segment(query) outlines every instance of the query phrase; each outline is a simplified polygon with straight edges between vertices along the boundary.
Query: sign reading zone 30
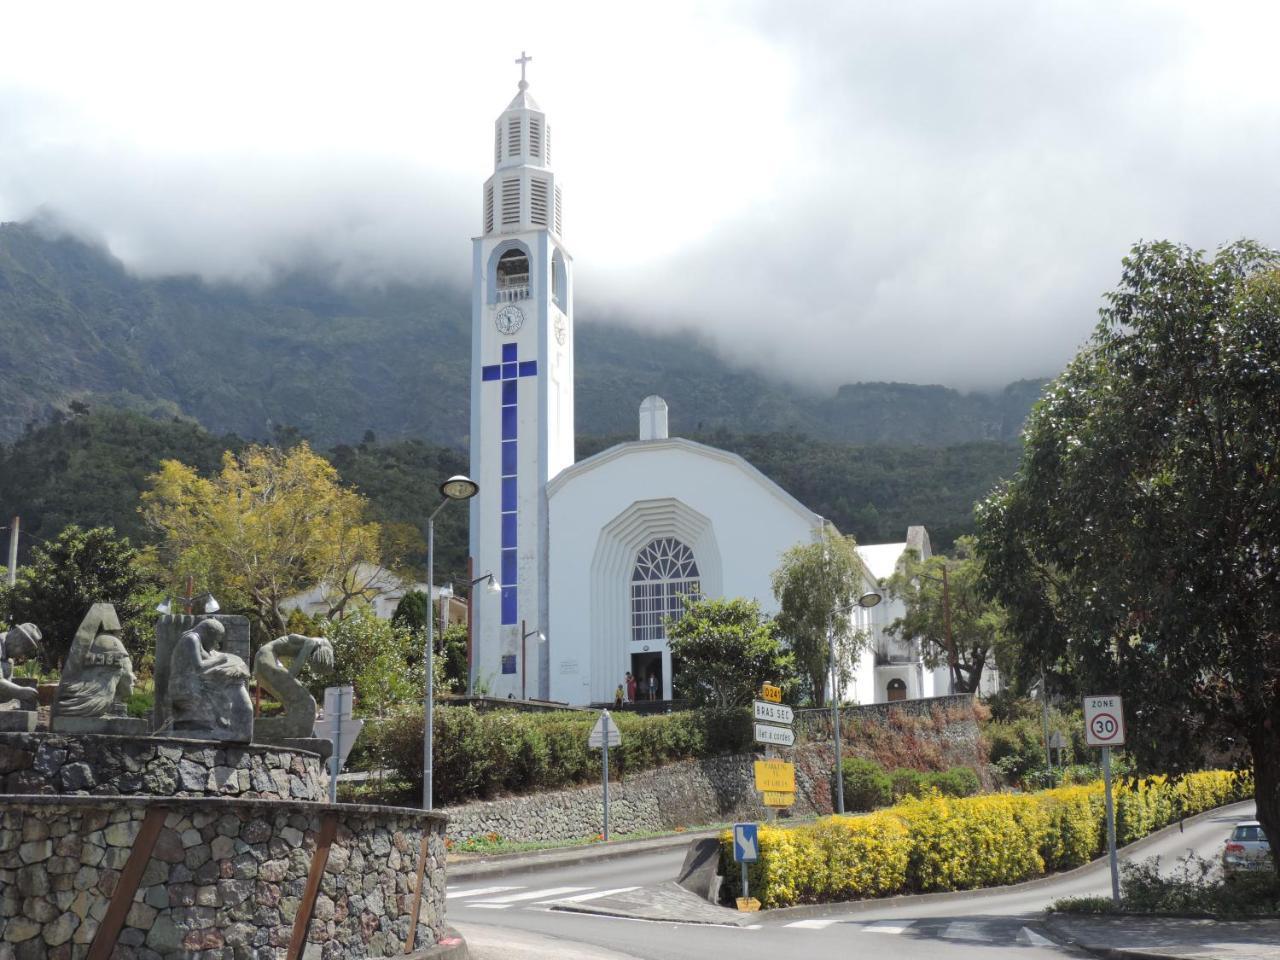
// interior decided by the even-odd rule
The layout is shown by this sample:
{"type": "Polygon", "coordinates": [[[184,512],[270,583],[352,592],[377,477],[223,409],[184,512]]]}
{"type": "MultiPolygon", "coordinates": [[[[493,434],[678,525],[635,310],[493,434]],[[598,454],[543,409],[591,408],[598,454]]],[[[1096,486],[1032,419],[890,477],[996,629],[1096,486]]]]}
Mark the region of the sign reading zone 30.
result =
{"type": "Polygon", "coordinates": [[[1089,746],[1100,747],[1111,747],[1122,746],[1125,741],[1125,732],[1122,702],[1120,696],[1085,696],[1084,701],[1084,715],[1086,742],[1089,746]]]}

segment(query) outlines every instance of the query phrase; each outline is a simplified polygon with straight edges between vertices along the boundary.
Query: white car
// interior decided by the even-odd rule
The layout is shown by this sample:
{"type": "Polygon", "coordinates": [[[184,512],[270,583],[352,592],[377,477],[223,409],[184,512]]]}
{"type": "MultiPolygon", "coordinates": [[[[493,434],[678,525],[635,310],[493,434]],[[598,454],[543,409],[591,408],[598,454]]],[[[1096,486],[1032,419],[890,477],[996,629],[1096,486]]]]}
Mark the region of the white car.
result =
{"type": "Polygon", "coordinates": [[[1223,872],[1225,876],[1230,876],[1237,872],[1272,869],[1269,840],[1258,820],[1249,820],[1237,823],[1226,843],[1223,855],[1223,872]]]}

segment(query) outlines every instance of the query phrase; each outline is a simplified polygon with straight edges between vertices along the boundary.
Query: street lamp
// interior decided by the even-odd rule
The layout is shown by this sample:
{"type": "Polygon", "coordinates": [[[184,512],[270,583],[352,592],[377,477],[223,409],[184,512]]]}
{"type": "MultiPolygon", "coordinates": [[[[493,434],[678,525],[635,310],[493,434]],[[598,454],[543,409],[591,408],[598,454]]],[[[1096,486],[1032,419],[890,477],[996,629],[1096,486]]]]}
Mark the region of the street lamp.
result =
{"type": "MultiPolygon", "coordinates": [[[[829,642],[830,666],[832,678],[832,709],[837,795],[837,814],[845,814],[844,800],[842,760],[842,749],[839,708],[840,701],[833,626],[828,638],[829,642]]],[[[883,598],[879,593],[869,592],[859,596],[855,605],[865,609],[869,609],[879,604],[883,598]]],[[[841,609],[842,616],[851,614],[851,606],[841,609]]]]}
{"type": "Polygon", "coordinates": [[[433,809],[432,789],[433,785],[433,731],[434,691],[433,687],[434,617],[431,613],[430,605],[434,591],[434,521],[437,514],[452,500],[468,500],[479,492],[479,484],[464,475],[454,475],[440,485],[439,489],[444,498],[427,519],[428,541],[428,602],[427,633],[424,657],[426,671],[424,713],[424,764],[423,809],[429,811],[433,809]]]}
{"type": "Polygon", "coordinates": [[[526,675],[527,673],[527,649],[526,642],[529,637],[536,635],[538,644],[546,641],[546,635],[536,628],[529,631],[525,631],[525,621],[521,620],[521,626],[522,637],[521,640],[521,674],[522,700],[527,699],[526,675]]]}

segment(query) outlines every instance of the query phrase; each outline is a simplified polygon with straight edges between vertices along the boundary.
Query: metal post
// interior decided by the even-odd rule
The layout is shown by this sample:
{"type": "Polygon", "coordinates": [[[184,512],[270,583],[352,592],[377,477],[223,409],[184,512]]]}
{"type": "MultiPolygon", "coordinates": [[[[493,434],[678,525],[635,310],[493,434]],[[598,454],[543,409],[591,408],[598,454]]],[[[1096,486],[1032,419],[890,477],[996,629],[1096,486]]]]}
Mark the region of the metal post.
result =
{"type": "Polygon", "coordinates": [[[833,734],[837,799],[836,812],[842,816],[845,812],[842,761],[842,743],[840,723],[838,683],[838,675],[836,667],[834,632],[829,630],[830,665],[831,669],[833,734]]]}
{"type": "Polygon", "coordinates": [[[424,711],[424,764],[423,809],[430,812],[433,808],[433,696],[434,618],[431,608],[432,596],[434,592],[434,525],[435,511],[428,517],[428,592],[427,633],[424,657],[426,673],[426,689],[424,711]]]}
{"type": "Polygon", "coordinates": [[[339,687],[334,698],[336,711],[331,761],[331,776],[329,788],[330,803],[337,803],[337,786],[341,760],[341,747],[343,708],[343,690],[339,687]]]}
{"type": "Polygon", "coordinates": [[[521,699],[523,700],[527,699],[527,685],[526,681],[527,667],[527,626],[526,622],[523,618],[521,621],[521,687],[522,692],[521,699]]]}
{"type": "Polygon", "coordinates": [[[1113,902],[1118,908],[1120,904],[1120,891],[1118,861],[1116,845],[1115,815],[1113,802],[1110,747],[1103,746],[1102,753],[1105,793],[1105,802],[1107,837],[1113,902]]]}
{"type": "Polygon", "coordinates": [[[16,582],[16,574],[18,550],[18,542],[20,527],[20,517],[15,515],[12,519],[10,529],[7,578],[9,587],[13,587],[16,582]]]}
{"type": "Polygon", "coordinates": [[[476,581],[474,577],[474,559],[468,555],[467,562],[467,578],[469,583],[466,601],[467,633],[466,646],[467,666],[467,695],[471,696],[474,692],[473,630],[473,596],[476,585],[476,581]]]}
{"type": "Polygon", "coordinates": [[[942,566],[942,580],[944,591],[944,614],[945,628],[948,648],[949,664],[952,676],[950,693],[955,693],[959,674],[958,656],[956,651],[952,632],[951,613],[949,591],[949,582],[945,556],[942,566]]]}
{"type": "Polygon", "coordinates": [[[602,715],[602,747],[603,767],[602,771],[603,789],[603,840],[607,842],[609,838],[609,738],[610,718],[608,712],[604,711],[602,715]]]}
{"type": "Polygon", "coordinates": [[[1042,666],[1040,687],[1042,703],[1042,720],[1044,743],[1049,781],[1049,785],[1053,785],[1054,778],[1052,757],[1049,744],[1049,715],[1047,697],[1047,690],[1044,670],[1042,666]]]}
{"type": "Polygon", "coordinates": [[[742,896],[744,900],[749,898],[748,866],[746,861],[740,862],[741,872],[741,876],[742,896]]]}

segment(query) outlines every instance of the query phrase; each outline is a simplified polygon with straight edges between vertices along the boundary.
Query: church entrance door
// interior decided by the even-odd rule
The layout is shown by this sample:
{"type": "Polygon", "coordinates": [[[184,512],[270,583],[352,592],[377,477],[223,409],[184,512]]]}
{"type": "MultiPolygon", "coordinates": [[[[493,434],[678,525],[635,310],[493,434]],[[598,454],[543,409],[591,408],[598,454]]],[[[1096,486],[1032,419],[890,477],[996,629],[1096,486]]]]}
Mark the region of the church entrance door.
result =
{"type": "Polygon", "coordinates": [[[663,666],[663,657],[661,651],[631,654],[631,672],[637,680],[637,701],[642,703],[651,699],[656,700],[665,699],[665,692],[663,666]]]}

